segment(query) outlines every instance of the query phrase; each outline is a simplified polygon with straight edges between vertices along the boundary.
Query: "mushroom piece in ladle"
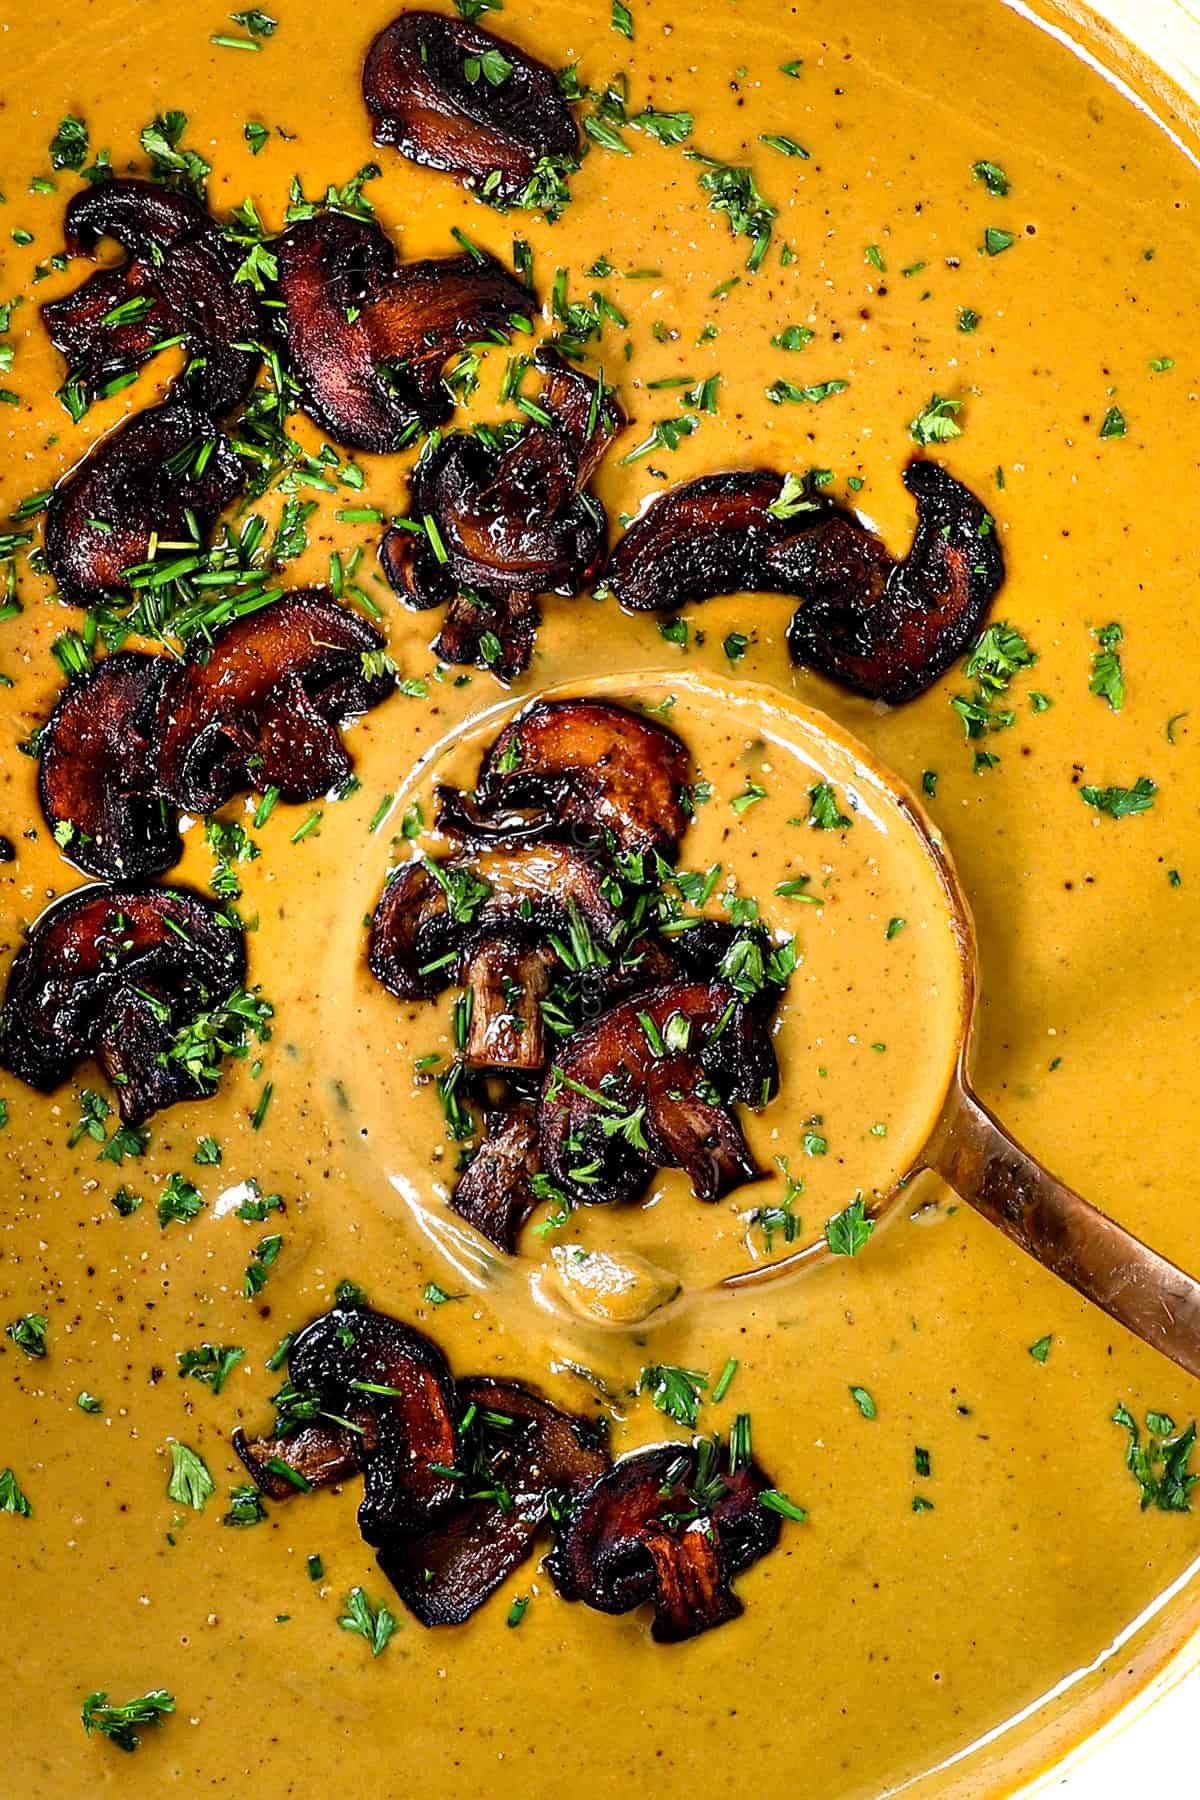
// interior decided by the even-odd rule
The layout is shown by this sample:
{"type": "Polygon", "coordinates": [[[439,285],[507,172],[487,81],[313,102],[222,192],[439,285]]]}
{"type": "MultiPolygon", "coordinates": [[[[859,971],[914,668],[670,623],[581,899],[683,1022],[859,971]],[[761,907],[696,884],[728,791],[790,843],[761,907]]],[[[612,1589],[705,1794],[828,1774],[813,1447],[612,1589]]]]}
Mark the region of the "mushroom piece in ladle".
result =
{"type": "Polygon", "coordinates": [[[472,797],[446,787],[439,789],[438,828],[472,844],[569,838],[576,843],[597,837],[623,856],[674,855],[689,820],[691,758],[680,738],[664,725],[615,702],[584,698],[535,701],[501,731],[483,756],[472,797]]]}

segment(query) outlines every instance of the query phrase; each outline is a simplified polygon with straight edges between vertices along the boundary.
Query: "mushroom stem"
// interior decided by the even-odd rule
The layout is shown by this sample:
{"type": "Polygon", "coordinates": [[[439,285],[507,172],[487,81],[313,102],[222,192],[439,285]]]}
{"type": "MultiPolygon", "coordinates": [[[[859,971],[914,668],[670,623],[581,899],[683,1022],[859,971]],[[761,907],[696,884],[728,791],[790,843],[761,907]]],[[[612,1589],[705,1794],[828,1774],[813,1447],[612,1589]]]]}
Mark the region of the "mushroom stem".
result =
{"type": "Polygon", "coordinates": [[[518,1071],[539,1071],[545,1064],[546,1043],[540,1003],[549,989],[553,952],[492,937],[477,946],[463,972],[463,979],[472,996],[470,1023],[463,1058],[473,1068],[518,1071]]]}

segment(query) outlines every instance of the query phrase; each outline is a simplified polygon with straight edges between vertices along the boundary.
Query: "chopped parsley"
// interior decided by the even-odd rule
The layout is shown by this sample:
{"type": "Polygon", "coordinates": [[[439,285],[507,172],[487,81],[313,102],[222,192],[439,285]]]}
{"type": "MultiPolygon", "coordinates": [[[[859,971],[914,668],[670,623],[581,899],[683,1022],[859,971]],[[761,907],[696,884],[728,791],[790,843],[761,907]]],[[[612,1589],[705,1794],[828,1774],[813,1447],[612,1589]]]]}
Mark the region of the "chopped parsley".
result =
{"type": "Polygon", "coordinates": [[[1164,1413],[1149,1410],[1146,1414],[1147,1441],[1142,1443],[1140,1427],[1123,1404],[1118,1403],[1111,1420],[1125,1429],[1129,1438],[1125,1459],[1126,1466],[1140,1486],[1142,1511],[1153,1507],[1163,1511],[1191,1511],[1190,1494],[1200,1475],[1190,1471],[1190,1458],[1196,1439],[1196,1426],[1194,1421],[1183,1431],[1177,1432],[1172,1418],[1164,1413]]]}
{"type": "Polygon", "coordinates": [[[829,1219],[825,1226],[825,1238],[830,1252],[835,1255],[856,1256],[866,1246],[875,1228],[875,1221],[867,1216],[865,1205],[861,1197],[857,1197],[841,1212],[829,1219]]]}
{"type": "Polygon", "coordinates": [[[1125,693],[1124,673],[1119,647],[1123,639],[1123,628],[1118,622],[1114,621],[1092,632],[1100,647],[1092,655],[1089,693],[1106,700],[1111,710],[1117,712],[1122,709],[1125,693]]]}
{"type": "Polygon", "coordinates": [[[653,1364],[642,1368],[637,1385],[637,1393],[649,1393],[656,1408],[682,1425],[691,1428],[696,1426],[698,1409],[709,1383],[707,1375],[700,1371],[672,1365],[653,1364]]]}
{"type": "Polygon", "coordinates": [[[964,404],[959,400],[944,397],[934,392],[925,406],[909,423],[910,436],[917,445],[923,448],[953,440],[962,435],[962,427],[956,419],[964,404]]]}
{"type": "Polygon", "coordinates": [[[32,1313],[18,1318],[6,1326],[5,1332],[12,1342],[29,1357],[35,1359],[45,1358],[47,1351],[48,1320],[44,1315],[32,1313]]]}
{"type": "Polygon", "coordinates": [[[1152,808],[1157,790],[1156,783],[1147,776],[1139,776],[1132,787],[1112,786],[1101,788],[1094,786],[1083,786],[1078,791],[1085,804],[1114,819],[1118,819],[1143,813],[1152,808]]]}
{"type": "Polygon", "coordinates": [[[31,1517],[33,1511],[31,1503],[23,1492],[11,1467],[0,1470],[0,1512],[8,1513],[23,1517],[31,1517]]]}
{"type": "Polygon", "coordinates": [[[107,1737],[122,1750],[129,1753],[136,1751],[140,1743],[139,1732],[147,1727],[161,1727],[164,1716],[175,1711],[175,1698],[164,1689],[157,1689],[119,1705],[109,1705],[107,1692],[101,1691],[88,1695],[82,1703],[81,1720],[88,1735],[97,1732],[107,1737]]]}
{"type": "Polygon", "coordinates": [[[373,1657],[379,1657],[397,1628],[397,1621],[382,1600],[375,1607],[361,1587],[354,1587],[344,1602],[346,1610],[337,1621],[341,1629],[364,1638],[370,1648],[373,1657]]]}
{"type": "Polygon", "coordinates": [[[178,1504],[187,1506],[196,1511],[202,1511],[207,1501],[215,1490],[215,1483],[202,1457],[188,1445],[172,1439],[169,1444],[171,1470],[167,1485],[167,1496],[178,1504]]]}

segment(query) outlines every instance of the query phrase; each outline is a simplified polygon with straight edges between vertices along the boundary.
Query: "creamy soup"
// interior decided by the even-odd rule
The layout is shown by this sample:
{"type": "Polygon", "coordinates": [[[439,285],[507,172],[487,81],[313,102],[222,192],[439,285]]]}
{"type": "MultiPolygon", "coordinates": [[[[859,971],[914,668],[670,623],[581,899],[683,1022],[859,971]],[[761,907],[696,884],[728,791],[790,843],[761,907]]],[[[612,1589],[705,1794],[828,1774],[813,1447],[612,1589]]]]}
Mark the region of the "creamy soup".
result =
{"type": "MultiPolygon", "coordinates": [[[[114,1161],[112,1095],[90,1065],[49,1099],[1,1077],[0,1323],[46,1319],[0,1339],[0,1543],[9,1645],[6,1750],[15,1790],[49,1798],[120,1780],[126,1792],[311,1792],[597,1796],[638,1783],[672,1800],[714,1780],[738,1795],[1001,1795],[1141,1687],[1195,1622],[1193,1518],[1141,1503],[1113,1407],[1192,1420],[1193,1384],[1027,1260],[925,1177],[861,1251],[739,1296],[701,1291],[764,1252],[746,1215],[787,1195],[810,1228],[904,1173],[944,1089],[956,1021],[952,948],[928,872],[864,813],[842,834],[800,828],[812,764],[703,681],[746,679],[828,713],[919,795],[954,854],[978,924],[983,984],[974,1073],[981,1095],[1059,1173],[1186,1267],[1200,1268],[1200,1224],[1190,1203],[1196,1124],[1196,549],[1180,499],[1200,458],[1192,126],[997,0],[812,3],[634,0],[631,12],[567,0],[482,21],[594,91],[627,74],[629,107],[695,116],[682,146],[603,117],[561,219],[495,211],[371,141],[358,70],[393,8],[276,0],[272,35],[174,0],[9,12],[0,78],[5,373],[0,508],[10,518],[128,412],[156,400],[181,365],[171,349],[75,423],[54,395],[65,376],[36,308],[77,285],[87,264],[60,267],[63,205],[79,181],[49,150],[66,116],[86,123],[84,162],[145,171],[139,132],[178,108],[220,217],[253,195],[265,225],[280,228],[293,176],[311,197],[378,161],[362,191],[407,258],[450,253],[455,229],[507,262],[524,239],[547,332],[557,269],[602,327],[589,345],[633,421],[595,477],[615,534],[656,492],[703,473],[759,465],[819,480],[904,555],[914,518],[900,475],[920,439],[994,514],[1008,575],[991,617],[1015,627],[1025,652],[991,696],[959,664],[918,701],[886,710],[791,666],[787,596],[732,596],[684,610],[682,630],[600,598],[547,599],[532,667],[508,697],[486,671],[436,671],[430,617],[399,606],[374,561],[382,521],[405,509],[407,456],[326,461],[283,584],[327,581],[332,561],[381,619],[405,688],[347,732],[358,786],[308,807],[229,805],[261,853],[237,866],[253,982],[275,1007],[271,1039],[228,1067],[216,1096],[155,1115],[145,1153],[114,1161]],[[550,1239],[526,1236],[518,1264],[481,1254],[444,1205],[449,1146],[413,1059],[447,1048],[448,1001],[402,1008],[365,975],[363,927],[390,863],[413,853],[402,818],[438,772],[466,782],[512,698],[595,686],[671,714],[712,792],[680,850],[689,869],[716,863],[801,952],[778,1023],[782,1092],[746,1125],[769,1179],[706,1210],[667,1172],[641,1208],[577,1213],[559,1241],[596,1254],[637,1255],[687,1284],[688,1304],[624,1329],[562,1301],[550,1239]],[[531,1561],[465,1626],[428,1632],[403,1612],[355,1527],[356,1483],[274,1505],[251,1529],[229,1524],[234,1427],[266,1428],[283,1336],[327,1308],[343,1279],[438,1341],[457,1373],[502,1373],[611,1424],[614,1452],[685,1434],[637,1385],[651,1363],[701,1372],[701,1430],[751,1415],[755,1457],[807,1518],[738,1581],[744,1616],[683,1646],[652,1643],[644,1609],[615,1619],[564,1603],[531,1561]],[[761,267],[701,186],[688,150],[752,169],[775,218],[761,267]],[[130,1757],[79,1724],[85,1696],[120,1702],[160,1688],[176,1707],[130,1757]],[[167,1496],[173,1441],[203,1457],[217,1488],[198,1511],[167,1496]],[[399,1621],[380,1656],[341,1623],[355,1587],[399,1621]],[[205,1345],[241,1349],[220,1389],[179,1372],[178,1354],[205,1345]],[[775,893],[804,873],[821,907],[775,893]]],[[[28,742],[62,683],[53,640],[80,625],[18,543],[0,637],[4,960],[48,901],[80,883],[41,818],[28,742]]],[[[498,418],[507,349],[486,352],[459,422],[498,418]]],[[[214,871],[201,822],[189,821],[177,880],[205,889],[214,871]]],[[[299,412],[289,428],[314,457],[325,439],[299,412]]],[[[274,529],[279,493],[255,504],[274,529]]]]}

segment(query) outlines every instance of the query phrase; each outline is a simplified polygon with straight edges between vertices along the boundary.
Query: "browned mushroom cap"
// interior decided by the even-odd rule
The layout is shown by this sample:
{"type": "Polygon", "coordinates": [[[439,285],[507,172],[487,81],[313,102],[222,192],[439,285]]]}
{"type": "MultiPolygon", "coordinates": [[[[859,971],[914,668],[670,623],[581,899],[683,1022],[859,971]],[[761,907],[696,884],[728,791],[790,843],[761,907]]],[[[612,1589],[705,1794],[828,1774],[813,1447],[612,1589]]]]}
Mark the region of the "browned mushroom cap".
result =
{"type": "Polygon", "coordinates": [[[545,1032],[540,1008],[554,963],[577,964],[580,959],[559,946],[586,941],[585,960],[601,975],[619,960],[616,945],[622,918],[605,891],[605,873],[593,860],[558,845],[486,851],[473,860],[412,861],[391,876],[373,915],[369,952],[371,973],[392,993],[402,1000],[430,999],[452,983],[466,986],[473,996],[465,1058],[472,1066],[532,1070],[545,1065],[545,1032]]]}
{"type": "Polygon", "coordinates": [[[666,727],[613,702],[579,699],[534,702],[498,734],[482,760],[473,799],[450,789],[439,790],[439,828],[473,842],[508,842],[569,836],[575,841],[603,835],[622,853],[658,852],[672,856],[689,822],[685,804],[691,772],[691,757],[681,740],[666,727]]]}
{"type": "Polygon", "coordinates": [[[338,724],[380,703],[394,689],[391,675],[368,673],[364,660],[384,643],[375,627],[318,588],[288,592],[268,606],[232,622],[210,643],[194,637],[182,662],[176,664],[164,682],[159,707],[159,779],[162,792],[179,808],[210,813],[239,790],[277,788],[285,802],[313,799],[346,781],[353,766],[339,734],[338,724]]]}
{"type": "Polygon", "coordinates": [[[578,1498],[546,1563],[563,1598],[582,1601],[597,1610],[621,1615],[652,1599],[655,1611],[651,1635],[659,1642],[679,1642],[738,1617],[744,1608],[731,1588],[732,1578],[775,1546],[781,1531],[780,1517],[762,1505],[759,1497],[771,1484],[753,1461],[722,1469],[713,1440],[697,1439],[691,1444],[665,1444],[622,1458],[578,1498]]]}
{"type": "Polygon", "coordinates": [[[510,1254],[515,1251],[519,1234],[535,1203],[533,1179],[538,1170],[537,1118],[532,1104],[516,1102],[487,1116],[485,1135],[451,1195],[450,1203],[455,1211],[498,1248],[510,1254]]]}
{"type": "Polygon", "coordinates": [[[159,693],[169,663],[167,658],[124,652],[105,658],[87,677],[69,682],[39,737],[39,793],[43,812],[58,844],[80,868],[106,879],[132,881],[163,873],[178,860],[182,849],[173,812],[158,793],[155,735],[159,693]]]}
{"type": "Polygon", "coordinates": [[[575,1202],[596,1205],[638,1199],[657,1168],[679,1167],[688,1175],[696,1198],[711,1203],[736,1186],[762,1177],[730,1105],[735,1099],[760,1106],[773,1094],[778,1073],[770,1037],[760,1010],[726,982],[672,982],[623,1001],[561,1043],[543,1085],[538,1119],[542,1168],[575,1202]]]}
{"type": "Polygon", "coordinates": [[[243,489],[244,470],[230,443],[202,412],[180,400],[136,414],[106,437],[54,490],[46,508],[45,547],[46,562],[64,598],[86,605],[128,587],[127,571],[148,558],[153,540],[166,544],[191,543],[195,526],[206,536],[221,509],[243,489]]]}
{"type": "Polygon", "coordinates": [[[144,180],[118,178],[81,190],[66,206],[65,248],[70,256],[91,255],[102,239],[113,238],[126,250],[126,261],[117,268],[99,270],[72,294],[42,306],[41,315],[51,340],[68,361],[70,376],[90,399],[111,379],[143,365],[165,342],[183,340],[189,361],[177,385],[200,409],[219,418],[247,397],[260,361],[259,351],[246,348],[262,335],[261,317],[251,284],[235,282],[239,259],[206,209],[195,199],[144,180]]]}
{"type": "Polygon", "coordinates": [[[377,223],[329,211],[293,225],[274,243],[289,363],[301,387],[305,409],[341,445],[369,451],[392,453],[411,441],[421,426],[431,427],[449,418],[453,400],[442,380],[443,363],[456,347],[489,334],[503,338],[513,318],[527,316],[531,296],[501,264],[483,252],[400,265],[391,242],[377,223]]]}
{"type": "Polygon", "coordinates": [[[459,1482],[460,1503],[420,1533],[398,1535],[382,1547],[378,1562],[406,1605],[425,1626],[462,1624],[531,1553],[549,1515],[611,1466],[597,1424],[560,1410],[523,1385],[478,1377],[458,1382],[458,1398],[464,1409],[457,1464],[464,1478],[459,1482]]]}
{"type": "Polygon", "coordinates": [[[970,491],[934,462],[910,463],[903,480],[917,501],[918,525],[908,557],[899,564],[855,517],[819,497],[788,501],[780,477],[763,471],[702,477],[657,499],[629,530],[614,553],[606,581],[622,605],[634,610],[668,611],[718,595],[743,591],[786,592],[802,600],[787,633],[792,656],[854,692],[898,704],[924,691],[964,652],[1004,578],[1003,559],[991,517],[970,491]]]}
{"type": "Polygon", "coordinates": [[[48,909],[34,925],[10,969],[0,1021],[0,1064],[35,1088],[48,1093],[64,1081],[85,1056],[94,1055],[115,1088],[122,1121],[137,1126],[162,1107],[212,1091],[180,1052],[179,1035],[201,1014],[217,1008],[245,978],[244,938],[208,901],[193,893],[169,889],[113,890],[93,884],[71,894],[48,909]]]}
{"type": "Polygon", "coordinates": [[[545,157],[574,160],[580,152],[579,134],[555,74],[512,44],[466,22],[427,12],[410,10],[375,37],[363,67],[363,92],[377,144],[390,144],[415,162],[462,177],[483,197],[501,206],[520,199],[533,179],[538,162],[545,157]]]}
{"type": "Polygon", "coordinates": [[[546,378],[537,403],[538,421],[518,433],[453,434],[421,461],[414,472],[408,522],[387,532],[379,552],[387,577],[407,604],[420,609],[447,602],[450,609],[434,650],[448,663],[479,662],[508,681],[528,665],[539,616],[535,597],[550,591],[575,595],[595,575],[606,549],[607,522],[600,501],[583,489],[625,420],[611,393],[599,382],[566,365],[554,350],[543,346],[534,361],[546,378]]]}

